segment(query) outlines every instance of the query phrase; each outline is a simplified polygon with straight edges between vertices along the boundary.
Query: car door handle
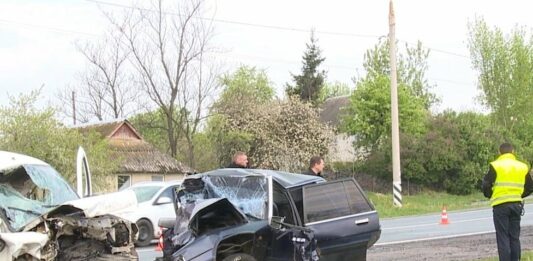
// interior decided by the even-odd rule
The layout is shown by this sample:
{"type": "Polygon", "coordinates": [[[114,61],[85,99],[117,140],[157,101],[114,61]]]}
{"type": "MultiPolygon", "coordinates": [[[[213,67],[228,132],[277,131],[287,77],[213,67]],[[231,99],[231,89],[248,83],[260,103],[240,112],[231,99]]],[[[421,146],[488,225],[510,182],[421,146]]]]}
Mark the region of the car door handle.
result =
{"type": "Polygon", "coordinates": [[[363,218],[365,219],[361,219],[355,220],[355,224],[358,225],[365,224],[369,223],[369,219],[367,218],[363,218]]]}

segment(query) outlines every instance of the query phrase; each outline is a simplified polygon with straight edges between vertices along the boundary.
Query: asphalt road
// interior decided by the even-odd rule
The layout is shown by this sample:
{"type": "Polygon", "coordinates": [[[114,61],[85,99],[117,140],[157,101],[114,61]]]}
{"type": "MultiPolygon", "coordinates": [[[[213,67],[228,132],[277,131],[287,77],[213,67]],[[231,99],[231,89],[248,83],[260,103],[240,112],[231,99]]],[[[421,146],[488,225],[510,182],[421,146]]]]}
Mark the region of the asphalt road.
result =
{"type": "Polygon", "coordinates": [[[138,253],[140,261],[153,261],[156,257],[160,257],[162,256],[162,252],[160,251],[155,251],[156,246],[155,244],[147,247],[138,248],[136,249],[138,253]]]}
{"type": "MultiPolygon", "coordinates": [[[[440,239],[459,236],[475,235],[494,232],[494,228],[492,218],[492,209],[489,208],[475,210],[451,212],[447,212],[449,224],[446,225],[440,224],[441,218],[441,213],[429,215],[387,219],[380,219],[382,230],[381,236],[376,245],[385,245],[399,243],[411,242],[423,240],[440,239]]],[[[521,226],[527,226],[533,225],[533,204],[525,204],[525,213],[522,219],[521,226]]]]}
{"type": "MultiPolygon", "coordinates": [[[[447,212],[449,223],[445,225],[440,224],[441,218],[441,213],[419,216],[385,219],[380,220],[382,231],[381,236],[375,246],[384,246],[402,243],[414,242],[426,240],[451,238],[459,236],[478,235],[494,232],[492,217],[492,208],[485,208],[476,210],[447,212]]],[[[153,261],[157,256],[162,256],[162,252],[155,252],[155,245],[137,249],[139,255],[140,261],[153,261]]],[[[521,223],[522,227],[527,226],[533,226],[533,204],[526,204],[525,208],[526,210],[521,223]]]]}

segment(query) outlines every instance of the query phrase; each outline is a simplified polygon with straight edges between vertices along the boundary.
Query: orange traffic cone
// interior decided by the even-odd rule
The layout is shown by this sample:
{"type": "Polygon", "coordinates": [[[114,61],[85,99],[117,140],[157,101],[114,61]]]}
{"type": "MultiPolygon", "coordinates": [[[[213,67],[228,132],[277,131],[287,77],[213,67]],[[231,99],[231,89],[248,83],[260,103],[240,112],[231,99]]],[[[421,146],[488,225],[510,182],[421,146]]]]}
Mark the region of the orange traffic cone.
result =
{"type": "Polygon", "coordinates": [[[159,238],[155,251],[163,251],[164,246],[163,235],[162,229],[160,226],[160,234],[159,238]]]}
{"type": "Polygon", "coordinates": [[[449,224],[448,216],[447,213],[446,206],[443,206],[441,215],[441,219],[440,224],[444,225],[449,224]]]}

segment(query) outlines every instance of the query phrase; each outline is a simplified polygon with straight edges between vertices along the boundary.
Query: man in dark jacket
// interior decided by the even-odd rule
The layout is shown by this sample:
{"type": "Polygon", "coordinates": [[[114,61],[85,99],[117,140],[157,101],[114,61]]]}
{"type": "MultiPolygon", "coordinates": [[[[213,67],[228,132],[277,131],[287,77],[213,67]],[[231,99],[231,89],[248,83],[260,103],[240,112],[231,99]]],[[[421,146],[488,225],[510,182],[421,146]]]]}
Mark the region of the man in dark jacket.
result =
{"type": "Polygon", "coordinates": [[[248,166],[248,162],[247,155],[243,152],[239,152],[241,151],[237,152],[233,156],[231,164],[226,167],[228,168],[247,168],[248,166]]]}
{"type": "Polygon", "coordinates": [[[302,174],[318,176],[322,177],[322,172],[325,166],[323,158],[319,156],[315,156],[311,157],[308,170],[302,174]]]}
{"type": "Polygon", "coordinates": [[[508,143],[504,143],[499,147],[500,156],[494,161],[490,163],[489,171],[485,176],[483,180],[483,192],[485,197],[490,198],[490,202],[493,209],[493,220],[495,228],[499,258],[500,261],[511,261],[520,260],[521,254],[520,239],[519,241],[521,216],[523,213],[523,203],[522,199],[532,193],[533,189],[533,181],[529,171],[529,167],[524,163],[516,159],[513,146],[508,143]]]}

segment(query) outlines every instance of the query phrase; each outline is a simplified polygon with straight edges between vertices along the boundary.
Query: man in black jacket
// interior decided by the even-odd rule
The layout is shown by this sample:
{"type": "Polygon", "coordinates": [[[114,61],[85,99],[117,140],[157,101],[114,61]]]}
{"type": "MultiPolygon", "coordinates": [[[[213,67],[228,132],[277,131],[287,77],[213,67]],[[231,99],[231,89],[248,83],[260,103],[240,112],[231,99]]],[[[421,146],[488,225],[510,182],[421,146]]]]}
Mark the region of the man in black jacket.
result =
{"type": "Polygon", "coordinates": [[[248,160],[247,156],[244,152],[238,151],[240,152],[236,152],[233,157],[232,160],[231,164],[226,167],[228,168],[247,168],[248,166],[248,160]]]}
{"type": "Polygon", "coordinates": [[[322,174],[321,174],[324,168],[325,164],[323,158],[319,156],[314,156],[310,158],[309,169],[305,172],[302,174],[318,176],[322,177],[322,174]]]}

